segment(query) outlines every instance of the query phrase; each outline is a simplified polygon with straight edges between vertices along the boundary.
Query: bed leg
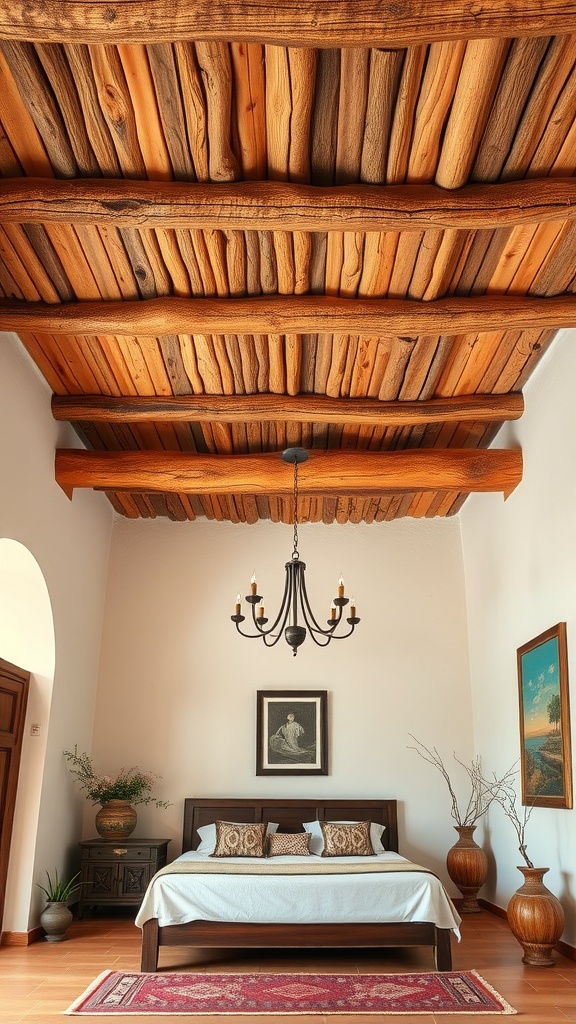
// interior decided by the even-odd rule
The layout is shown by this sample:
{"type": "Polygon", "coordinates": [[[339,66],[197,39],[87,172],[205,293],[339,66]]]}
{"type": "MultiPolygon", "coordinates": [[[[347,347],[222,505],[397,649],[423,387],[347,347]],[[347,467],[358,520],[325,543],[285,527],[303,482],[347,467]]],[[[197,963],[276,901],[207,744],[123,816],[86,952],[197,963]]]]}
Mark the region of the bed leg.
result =
{"type": "Polygon", "coordinates": [[[156,972],[158,963],[159,941],[159,934],[158,919],[149,919],[143,926],[142,931],[141,964],[141,971],[147,973],[152,973],[156,972]]]}
{"type": "Polygon", "coordinates": [[[452,967],[451,940],[451,934],[449,929],[436,928],[436,934],[435,957],[436,969],[440,972],[450,971],[452,967]]]}

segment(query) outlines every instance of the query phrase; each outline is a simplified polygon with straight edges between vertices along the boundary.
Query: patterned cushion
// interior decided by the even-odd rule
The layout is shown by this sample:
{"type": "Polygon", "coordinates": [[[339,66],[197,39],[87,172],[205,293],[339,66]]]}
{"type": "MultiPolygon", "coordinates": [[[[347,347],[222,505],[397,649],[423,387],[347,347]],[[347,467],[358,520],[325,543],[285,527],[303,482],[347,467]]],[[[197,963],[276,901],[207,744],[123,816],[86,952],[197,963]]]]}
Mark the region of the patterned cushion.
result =
{"type": "Polygon", "coordinates": [[[320,822],[322,832],[324,840],[324,848],[321,856],[373,856],[374,852],[370,838],[370,821],[364,821],[351,824],[344,824],[332,822],[320,822]]]}
{"type": "Polygon", "coordinates": [[[216,844],[214,852],[211,856],[216,857],[262,857],[266,854],[264,848],[266,833],[266,823],[238,824],[216,820],[216,844]]]}
{"type": "Polygon", "coordinates": [[[277,833],[273,834],[268,837],[268,855],[271,857],[276,856],[287,855],[310,856],[309,843],[310,837],[309,833],[303,832],[301,833],[289,834],[277,833]]]}

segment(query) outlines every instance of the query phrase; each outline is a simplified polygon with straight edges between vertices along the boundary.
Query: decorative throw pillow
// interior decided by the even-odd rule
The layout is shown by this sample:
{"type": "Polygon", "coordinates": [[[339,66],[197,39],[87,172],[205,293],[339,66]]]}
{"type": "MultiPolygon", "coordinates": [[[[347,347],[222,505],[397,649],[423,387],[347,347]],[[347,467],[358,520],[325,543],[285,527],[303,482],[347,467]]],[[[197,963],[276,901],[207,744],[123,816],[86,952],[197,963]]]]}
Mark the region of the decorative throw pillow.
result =
{"type": "Polygon", "coordinates": [[[231,823],[216,820],[216,845],[212,857],[262,857],[266,854],[264,848],[266,833],[266,823],[240,824],[231,823]]]}
{"type": "Polygon", "coordinates": [[[345,824],[331,822],[320,822],[324,842],[323,857],[336,856],[373,856],[374,852],[370,838],[370,821],[345,824]]]}
{"type": "MultiPolygon", "coordinates": [[[[324,847],[324,841],[320,821],[316,821],[303,823],[305,830],[311,833],[310,844],[310,850],[312,854],[321,855],[324,847]]],[[[375,822],[370,822],[370,839],[373,849],[375,855],[385,853],[385,848],[382,842],[382,837],[387,828],[383,825],[375,822]]],[[[354,824],[357,823],[349,820],[340,820],[335,822],[338,824],[354,824]]]]}
{"type": "Polygon", "coordinates": [[[309,841],[311,836],[306,832],[292,834],[284,833],[277,833],[269,835],[268,840],[268,855],[271,857],[285,855],[310,856],[309,841]]]}
{"type": "MultiPolygon", "coordinates": [[[[197,853],[208,854],[213,854],[216,846],[216,823],[209,823],[208,825],[202,826],[197,829],[198,836],[200,837],[200,842],[196,850],[197,853]]],[[[267,835],[277,830],[279,826],[278,823],[268,822],[266,828],[267,835]]],[[[233,822],[230,824],[245,824],[241,822],[233,822]]]]}

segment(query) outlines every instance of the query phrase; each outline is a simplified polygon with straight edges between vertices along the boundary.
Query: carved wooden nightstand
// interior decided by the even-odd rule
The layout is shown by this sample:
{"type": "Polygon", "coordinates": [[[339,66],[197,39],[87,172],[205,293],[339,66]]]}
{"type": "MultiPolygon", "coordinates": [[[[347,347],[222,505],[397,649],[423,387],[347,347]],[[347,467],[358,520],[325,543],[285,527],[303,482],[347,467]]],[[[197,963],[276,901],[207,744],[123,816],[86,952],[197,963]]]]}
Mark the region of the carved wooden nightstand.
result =
{"type": "Polygon", "coordinates": [[[119,841],[106,840],[98,838],[81,842],[81,889],[79,903],[79,917],[83,917],[84,907],[97,905],[114,906],[128,905],[139,906],[150,880],[156,871],[166,864],[169,839],[145,839],[132,837],[119,841]]]}

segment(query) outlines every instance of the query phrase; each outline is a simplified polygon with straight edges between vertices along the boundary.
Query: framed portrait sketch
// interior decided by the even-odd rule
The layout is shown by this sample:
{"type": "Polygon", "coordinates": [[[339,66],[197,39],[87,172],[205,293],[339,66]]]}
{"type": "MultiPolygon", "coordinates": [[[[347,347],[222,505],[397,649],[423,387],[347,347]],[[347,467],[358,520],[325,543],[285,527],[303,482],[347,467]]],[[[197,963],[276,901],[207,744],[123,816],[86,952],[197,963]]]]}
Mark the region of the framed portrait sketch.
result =
{"type": "Polygon", "coordinates": [[[566,623],[559,623],[517,649],[519,689],[522,799],[523,804],[543,807],[572,808],[572,785],[566,623]]]}
{"type": "Polygon", "coordinates": [[[256,775],[328,775],[327,724],[327,691],[270,690],[257,692],[257,742],[256,775]]]}

